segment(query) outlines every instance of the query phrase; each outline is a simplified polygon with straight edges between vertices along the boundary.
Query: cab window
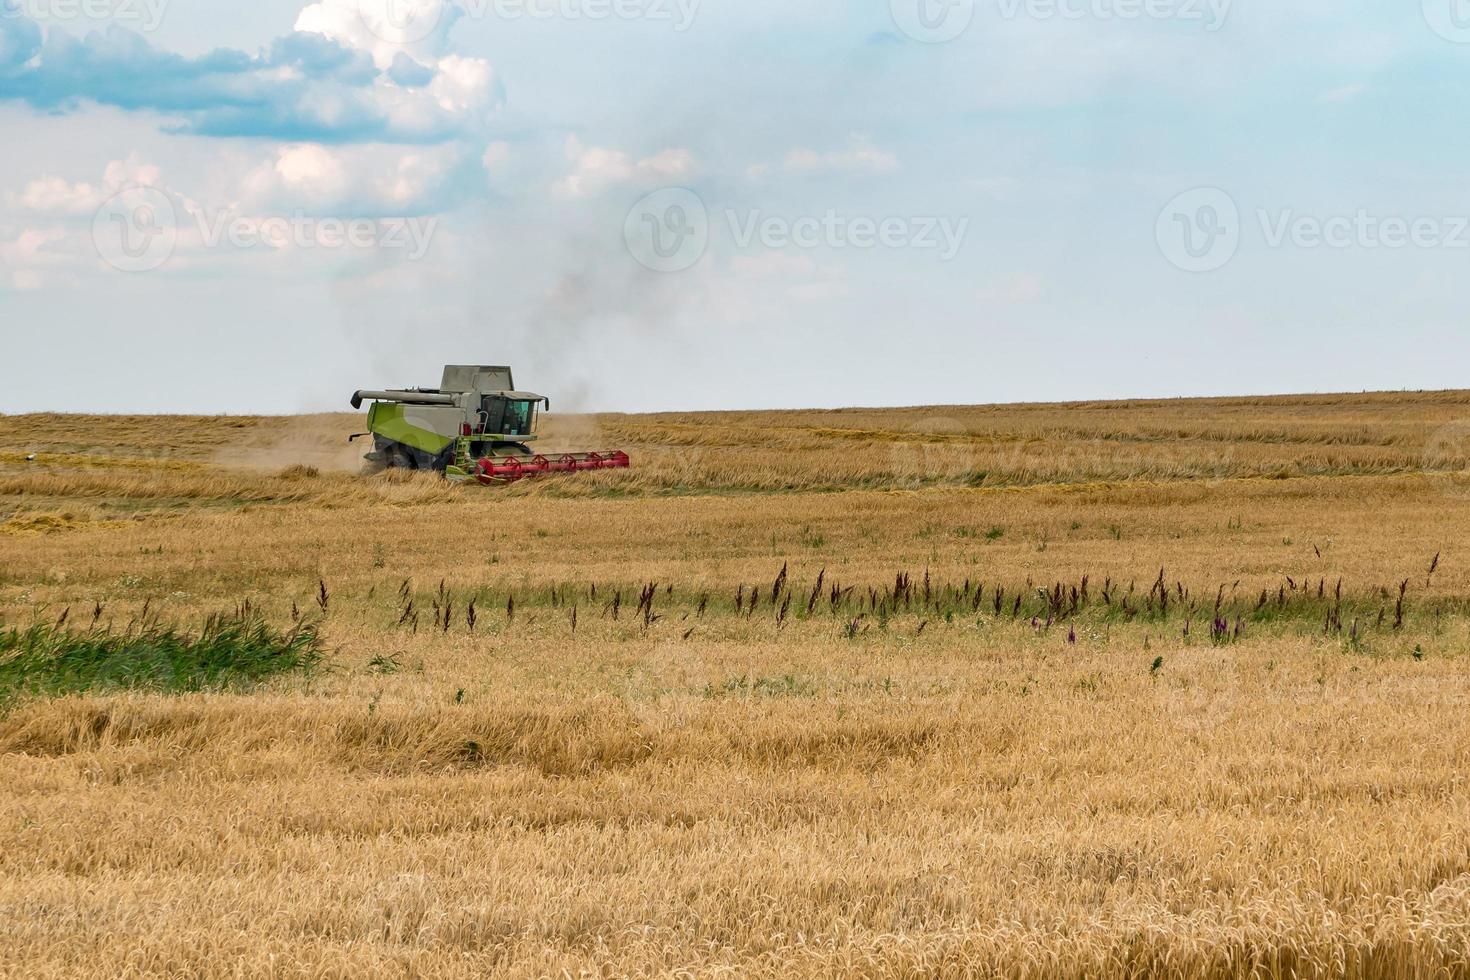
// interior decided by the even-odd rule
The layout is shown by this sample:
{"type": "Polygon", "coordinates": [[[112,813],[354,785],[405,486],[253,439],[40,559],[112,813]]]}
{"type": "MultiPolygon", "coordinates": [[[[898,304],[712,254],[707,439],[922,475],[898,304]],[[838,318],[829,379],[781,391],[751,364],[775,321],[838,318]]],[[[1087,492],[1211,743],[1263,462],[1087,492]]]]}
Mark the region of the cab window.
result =
{"type": "Polygon", "coordinates": [[[506,405],[503,430],[504,434],[520,436],[527,436],[531,434],[531,429],[533,406],[531,402],[525,401],[509,401],[506,405]]]}

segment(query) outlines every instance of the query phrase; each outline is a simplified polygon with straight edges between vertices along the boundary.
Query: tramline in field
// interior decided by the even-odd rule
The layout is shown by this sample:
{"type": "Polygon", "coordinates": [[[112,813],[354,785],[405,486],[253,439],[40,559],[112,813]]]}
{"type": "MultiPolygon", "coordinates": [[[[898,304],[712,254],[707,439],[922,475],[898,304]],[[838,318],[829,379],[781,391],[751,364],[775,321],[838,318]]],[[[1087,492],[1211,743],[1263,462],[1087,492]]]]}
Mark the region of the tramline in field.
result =
{"type": "Polygon", "coordinates": [[[538,410],[551,406],[547,396],[516,390],[511,368],[503,366],[447,365],[438,389],[360,390],[351,397],[352,408],[360,410],[364,402],[373,402],[368,411],[368,432],[352,436],[351,440],[372,436],[375,448],[363,457],[376,469],[435,470],[454,482],[474,481],[486,485],[504,484],[530,477],[608,469],[630,468],[630,456],[621,451],[535,454],[528,443],[535,441],[538,410]]]}

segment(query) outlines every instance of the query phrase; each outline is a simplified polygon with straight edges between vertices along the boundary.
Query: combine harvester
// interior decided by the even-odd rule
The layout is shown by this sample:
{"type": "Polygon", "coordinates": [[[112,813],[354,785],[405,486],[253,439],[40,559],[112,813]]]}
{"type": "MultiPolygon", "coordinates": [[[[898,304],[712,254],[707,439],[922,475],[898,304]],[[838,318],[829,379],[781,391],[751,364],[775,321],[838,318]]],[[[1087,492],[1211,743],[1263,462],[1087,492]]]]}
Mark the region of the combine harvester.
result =
{"type": "Polygon", "coordinates": [[[355,392],[350,403],[358,411],[365,401],[373,402],[368,411],[368,432],[352,436],[351,441],[372,435],[375,449],[364,457],[373,467],[437,471],[453,482],[475,481],[484,485],[504,484],[539,475],[631,467],[628,455],[622,451],[536,454],[531,450],[538,407],[551,405],[546,396],[516,390],[509,366],[446,366],[440,388],[355,392]]]}

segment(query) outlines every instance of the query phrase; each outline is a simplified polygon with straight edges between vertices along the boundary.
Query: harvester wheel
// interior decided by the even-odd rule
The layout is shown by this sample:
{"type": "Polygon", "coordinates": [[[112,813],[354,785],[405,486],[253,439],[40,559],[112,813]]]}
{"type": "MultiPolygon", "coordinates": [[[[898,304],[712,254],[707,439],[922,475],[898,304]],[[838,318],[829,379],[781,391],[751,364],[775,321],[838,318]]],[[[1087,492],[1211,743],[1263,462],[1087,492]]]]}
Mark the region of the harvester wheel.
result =
{"type": "Polygon", "coordinates": [[[389,468],[410,470],[414,470],[418,469],[417,462],[412,453],[402,449],[396,449],[390,454],[388,464],[389,468]]]}

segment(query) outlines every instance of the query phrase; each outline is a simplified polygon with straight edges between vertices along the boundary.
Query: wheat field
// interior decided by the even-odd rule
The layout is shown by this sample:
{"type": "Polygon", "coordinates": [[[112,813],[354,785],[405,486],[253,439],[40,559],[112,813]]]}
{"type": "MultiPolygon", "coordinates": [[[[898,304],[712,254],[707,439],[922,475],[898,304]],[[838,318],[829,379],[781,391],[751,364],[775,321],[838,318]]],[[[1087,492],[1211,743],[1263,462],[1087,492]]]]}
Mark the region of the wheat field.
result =
{"type": "Polygon", "coordinates": [[[124,686],[58,695],[16,692],[0,707],[0,976],[314,976],[1465,977],[1470,965],[1470,392],[912,409],[550,418],[547,447],[628,450],[636,468],[497,489],[455,488],[426,475],[357,473],[354,416],[279,418],[0,417],[0,627],[127,631],[148,620],[195,629],[213,614],[249,608],[283,629],[308,625],[324,641],[325,664],[250,684],[178,693],[124,686]]]}

